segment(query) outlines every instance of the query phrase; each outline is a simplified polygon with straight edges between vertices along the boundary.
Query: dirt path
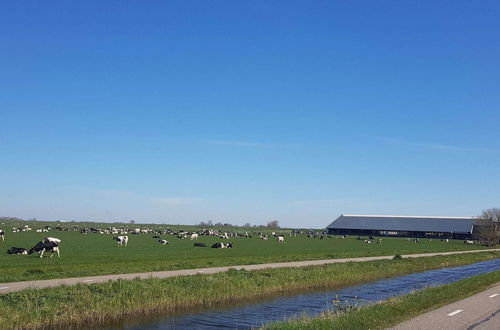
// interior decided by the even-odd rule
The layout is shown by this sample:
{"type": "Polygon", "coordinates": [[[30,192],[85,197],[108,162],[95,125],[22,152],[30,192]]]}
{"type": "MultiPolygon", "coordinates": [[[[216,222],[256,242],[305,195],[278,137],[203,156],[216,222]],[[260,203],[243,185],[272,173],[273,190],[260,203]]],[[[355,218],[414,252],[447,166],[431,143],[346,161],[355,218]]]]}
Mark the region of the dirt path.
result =
{"type": "MultiPolygon", "coordinates": [[[[351,262],[361,262],[377,260],[392,259],[394,256],[377,256],[375,257],[366,257],[318,260],[289,262],[247,265],[243,265],[190,269],[140,273],[127,274],[105,275],[73,278],[42,280],[4,283],[0,283],[0,294],[18,291],[28,288],[44,288],[64,285],[89,284],[106,282],[110,280],[127,279],[133,279],[162,278],[203,274],[211,274],[223,272],[233,269],[257,270],[261,269],[272,268],[300,267],[307,266],[351,262]]],[[[417,254],[401,255],[405,258],[413,258],[443,255],[447,255],[493,251],[500,251],[500,249],[487,249],[483,250],[457,251],[417,254]]]]}

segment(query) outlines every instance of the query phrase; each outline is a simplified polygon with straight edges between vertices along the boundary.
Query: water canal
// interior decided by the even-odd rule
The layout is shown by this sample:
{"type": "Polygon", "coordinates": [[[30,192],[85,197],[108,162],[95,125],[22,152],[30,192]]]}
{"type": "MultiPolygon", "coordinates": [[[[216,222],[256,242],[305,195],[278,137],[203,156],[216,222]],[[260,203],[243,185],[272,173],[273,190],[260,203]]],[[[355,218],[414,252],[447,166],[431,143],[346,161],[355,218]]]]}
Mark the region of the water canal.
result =
{"type": "Polygon", "coordinates": [[[111,329],[147,330],[168,329],[249,329],[256,328],[271,322],[281,321],[306,314],[313,317],[324,311],[333,311],[340,306],[348,304],[363,305],[377,302],[432,286],[437,286],[454,282],[470,277],[486,273],[500,270],[500,258],[464,266],[429,271],[387,279],[371,283],[334,290],[281,297],[250,303],[244,305],[219,307],[176,315],[165,316],[154,319],[142,320],[129,320],[111,329]]]}

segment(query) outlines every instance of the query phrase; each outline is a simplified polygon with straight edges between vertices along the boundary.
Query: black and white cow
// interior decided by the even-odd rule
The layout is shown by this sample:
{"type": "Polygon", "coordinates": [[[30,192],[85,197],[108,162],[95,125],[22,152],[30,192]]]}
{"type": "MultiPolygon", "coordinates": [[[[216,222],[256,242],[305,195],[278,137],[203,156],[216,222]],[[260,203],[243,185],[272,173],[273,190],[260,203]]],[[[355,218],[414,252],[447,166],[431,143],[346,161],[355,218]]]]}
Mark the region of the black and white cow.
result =
{"type": "Polygon", "coordinates": [[[169,243],[167,240],[158,240],[159,243],[163,245],[165,245],[169,243]]]}
{"type": "Polygon", "coordinates": [[[197,242],[196,244],[195,242],[193,246],[196,247],[206,247],[206,244],[204,243],[197,242]]]}
{"type": "Polygon", "coordinates": [[[5,233],[1,228],[0,230],[0,237],[2,240],[3,242],[5,238],[5,233]]]}
{"type": "Polygon", "coordinates": [[[11,248],[7,250],[7,254],[12,255],[24,255],[28,254],[28,250],[27,250],[24,248],[11,247],[11,248]]]}
{"type": "Polygon", "coordinates": [[[232,243],[215,243],[210,247],[215,248],[233,248],[232,243]]]}
{"type": "Polygon", "coordinates": [[[114,235],[113,240],[115,240],[119,246],[127,246],[128,240],[128,236],[115,236],[114,235]]]}
{"type": "Polygon", "coordinates": [[[54,252],[56,252],[58,256],[59,257],[60,257],[59,246],[59,242],[60,244],[61,240],[56,238],[51,237],[47,237],[42,240],[43,241],[38,242],[35,246],[31,248],[27,253],[31,255],[34,251],[35,252],[40,254],[40,258],[42,258],[45,251],[47,251],[51,252],[50,258],[52,257],[54,252]]]}

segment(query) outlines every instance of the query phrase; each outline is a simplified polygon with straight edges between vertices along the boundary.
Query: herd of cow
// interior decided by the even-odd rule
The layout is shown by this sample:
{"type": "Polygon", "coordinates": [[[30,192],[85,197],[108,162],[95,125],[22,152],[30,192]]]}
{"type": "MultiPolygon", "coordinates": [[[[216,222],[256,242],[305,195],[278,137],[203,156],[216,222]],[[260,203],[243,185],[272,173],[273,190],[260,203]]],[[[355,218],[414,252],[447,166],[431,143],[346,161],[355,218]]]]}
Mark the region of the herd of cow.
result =
{"type": "MultiPolygon", "coordinates": [[[[105,229],[97,229],[93,228],[83,229],[77,229],[83,234],[91,233],[110,234],[122,234],[111,238],[117,243],[119,247],[126,247],[128,243],[129,237],[123,234],[154,234],[152,237],[157,239],[162,246],[170,243],[166,240],[161,238],[161,235],[169,234],[174,235],[178,238],[196,240],[201,236],[213,236],[228,240],[232,237],[244,237],[248,238],[253,237],[246,232],[244,234],[235,232],[224,232],[207,229],[202,229],[196,232],[188,232],[182,231],[176,232],[169,230],[154,231],[149,229],[118,229],[112,227],[105,229]]],[[[18,247],[12,247],[7,250],[7,254],[14,255],[30,255],[37,252],[41,259],[45,252],[50,252],[50,258],[55,252],[60,258],[60,246],[61,240],[53,237],[45,237],[34,245],[30,250],[18,247]]],[[[211,245],[211,248],[219,248],[224,249],[233,248],[233,243],[218,242],[211,245]]],[[[271,236],[276,238],[279,243],[285,243],[284,235],[278,234],[273,232],[271,236]]],[[[269,235],[261,233],[256,233],[257,237],[264,240],[268,239],[269,235]]],[[[207,247],[206,243],[196,242],[192,245],[195,247],[207,247]]],[[[5,231],[0,229],[0,240],[5,241],[5,231]]],[[[21,232],[15,227],[12,232],[21,232]]],[[[48,232],[50,228],[44,228],[43,232],[48,232]]],[[[21,231],[31,231],[29,227],[21,231]]],[[[62,231],[65,229],[59,228],[53,228],[62,231]]]]}

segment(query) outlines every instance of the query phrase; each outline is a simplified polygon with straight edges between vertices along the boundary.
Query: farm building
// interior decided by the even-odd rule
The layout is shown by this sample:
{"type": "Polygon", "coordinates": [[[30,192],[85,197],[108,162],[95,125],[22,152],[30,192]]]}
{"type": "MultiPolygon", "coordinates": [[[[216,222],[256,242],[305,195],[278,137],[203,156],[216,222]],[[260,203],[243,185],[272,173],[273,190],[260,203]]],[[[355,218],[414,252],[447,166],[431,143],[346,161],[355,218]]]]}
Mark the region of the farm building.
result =
{"type": "Polygon", "coordinates": [[[384,236],[434,238],[467,239],[471,239],[475,222],[474,218],[468,217],[442,217],[420,216],[404,216],[382,215],[341,215],[327,227],[327,234],[344,235],[373,236],[384,236]]]}

